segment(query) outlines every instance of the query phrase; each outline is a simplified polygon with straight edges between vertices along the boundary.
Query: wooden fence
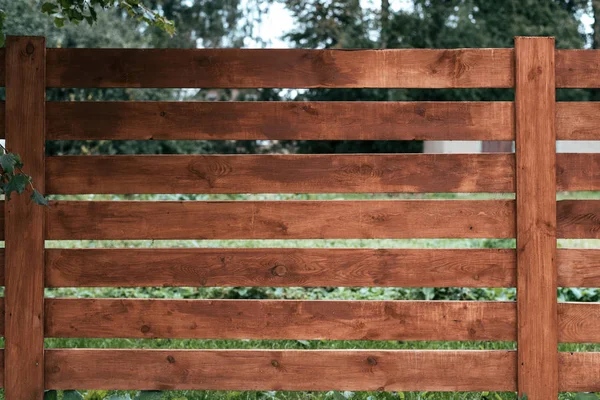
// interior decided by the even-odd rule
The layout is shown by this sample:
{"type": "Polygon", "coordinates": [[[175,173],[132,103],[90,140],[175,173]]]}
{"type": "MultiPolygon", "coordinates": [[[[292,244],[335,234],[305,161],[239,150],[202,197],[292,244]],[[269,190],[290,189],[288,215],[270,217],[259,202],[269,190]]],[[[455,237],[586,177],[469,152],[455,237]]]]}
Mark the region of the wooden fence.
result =
{"type": "Polygon", "coordinates": [[[557,342],[600,342],[600,304],[557,303],[557,287],[600,287],[600,250],[556,249],[556,238],[600,238],[600,201],[580,200],[556,201],[556,191],[600,190],[600,154],[555,154],[555,140],[600,140],[600,103],[555,102],[555,88],[600,88],[600,50],[554,50],[554,38],[516,38],[514,49],[404,50],[237,50],[46,49],[43,37],[9,37],[0,57],[0,84],[6,85],[6,101],[0,116],[8,148],[20,155],[39,189],[47,194],[128,193],[165,193],[516,192],[516,200],[266,201],[53,201],[48,208],[33,206],[27,196],[18,196],[4,205],[5,270],[0,282],[5,285],[3,377],[7,400],[40,399],[44,389],[138,389],[466,391],[518,391],[532,400],[556,399],[558,391],[600,391],[600,353],[558,353],[557,342]],[[325,140],[516,140],[516,154],[68,156],[44,157],[45,140],[82,140],[86,139],[325,140]],[[45,102],[45,89],[54,87],[115,88],[263,88],[515,88],[515,102],[45,102]],[[44,299],[44,287],[177,286],[211,286],[518,287],[518,302],[403,301],[167,300],[137,299],[44,299]],[[44,337],[390,340],[518,341],[518,351],[296,350],[186,350],[44,349],[44,337]],[[151,239],[512,238],[516,237],[518,249],[45,249],[44,240],[151,239]]]}

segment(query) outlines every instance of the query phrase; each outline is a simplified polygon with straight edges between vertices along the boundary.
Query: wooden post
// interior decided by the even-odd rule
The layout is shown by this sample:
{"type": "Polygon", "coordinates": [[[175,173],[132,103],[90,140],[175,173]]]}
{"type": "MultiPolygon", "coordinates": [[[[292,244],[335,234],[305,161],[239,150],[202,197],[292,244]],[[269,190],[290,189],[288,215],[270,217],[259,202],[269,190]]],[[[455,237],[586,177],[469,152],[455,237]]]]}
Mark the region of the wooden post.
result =
{"type": "Polygon", "coordinates": [[[556,253],[556,193],[555,78],[554,37],[516,37],[515,43],[516,81],[515,104],[516,126],[516,163],[517,269],[518,337],[518,395],[527,395],[529,400],[549,400],[558,398],[557,300],[556,253]]]}
{"type": "MultiPolygon", "coordinates": [[[[44,386],[44,343],[43,320],[44,298],[44,207],[36,205],[30,198],[30,190],[21,195],[13,194],[11,200],[5,202],[5,342],[5,399],[10,400],[38,400],[43,398],[44,386]]],[[[19,154],[24,164],[24,171],[32,177],[35,186],[43,195],[45,179],[44,161],[45,143],[45,39],[41,37],[8,37],[6,43],[6,144],[9,151],[19,154]]]]}

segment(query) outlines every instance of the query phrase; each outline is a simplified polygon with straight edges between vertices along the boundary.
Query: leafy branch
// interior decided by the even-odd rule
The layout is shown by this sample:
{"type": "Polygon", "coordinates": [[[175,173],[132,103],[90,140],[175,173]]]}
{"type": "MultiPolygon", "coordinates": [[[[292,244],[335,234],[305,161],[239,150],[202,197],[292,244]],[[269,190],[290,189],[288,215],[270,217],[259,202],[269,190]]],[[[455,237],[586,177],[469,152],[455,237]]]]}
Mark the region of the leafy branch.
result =
{"type": "Polygon", "coordinates": [[[98,7],[104,10],[117,6],[124,10],[131,17],[138,20],[159,28],[171,35],[175,34],[175,28],[173,22],[167,19],[158,12],[146,7],[141,0],[53,0],[43,3],[41,11],[54,18],[54,22],[57,27],[63,27],[66,21],[68,21],[76,25],[85,20],[91,25],[97,20],[97,13],[94,7],[98,7]]]}
{"type": "MultiPolygon", "coordinates": [[[[103,10],[107,10],[111,8],[118,7],[125,11],[130,17],[137,20],[159,28],[167,33],[171,36],[175,34],[175,26],[173,22],[162,15],[158,12],[144,5],[141,0],[51,0],[43,3],[40,11],[54,18],[54,24],[59,28],[63,27],[67,21],[76,25],[85,20],[89,25],[93,25],[97,20],[97,13],[96,8],[103,10]]],[[[0,8],[0,46],[4,45],[4,30],[6,17],[6,13],[0,8]]]]}
{"type": "Polygon", "coordinates": [[[37,191],[33,185],[32,178],[22,170],[23,164],[19,155],[7,151],[7,149],[0,143],[0,165],[2,168],[0,175],[0,193],[2,193],[6,196],[6,200],[10,200],[12,192],[20,194],[24,192],[27,186],[31,186],[32,192],[31,199],[37,204],[46,206],[48,205],[48,201],[41,193],[37,191]]]}

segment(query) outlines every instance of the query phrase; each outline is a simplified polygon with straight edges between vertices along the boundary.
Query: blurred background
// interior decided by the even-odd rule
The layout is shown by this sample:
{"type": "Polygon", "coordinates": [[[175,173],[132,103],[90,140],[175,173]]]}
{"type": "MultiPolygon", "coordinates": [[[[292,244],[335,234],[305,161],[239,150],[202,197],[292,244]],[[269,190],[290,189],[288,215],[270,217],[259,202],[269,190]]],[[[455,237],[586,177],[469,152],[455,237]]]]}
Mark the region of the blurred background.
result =
{"type": "MultiPolygon", "coordinates": [[[[513,47],[513,36],[555,36],[557,48],[600,49],[600,0],[357,0],[335,1],[307,0],[146,0],[145,4],[175,22],[177,33],[172,38],[162,30],[128,18],[118,8],[99,13],[95,26],[69,24],[58,30],[51,19],[40,12],[41,2],[36,0],[0,0],[0,8],[6,11],[5,33],[12,35],[39,35],[47,37],[47,47],[162,48],[231,47],[264,48],[422,48],[513,47]]],[[[86,154],[326,153],[513,152],[513,142],[441,142],[387,141],[48,141],[47,155],[86,154]]],[[[280,89],[225,90],[205,89],[48,89],[47,98],[54,101],[115,101],[119,100],[176,101],[434,101],[511,101],[514,97],[513,89],[280,89]]],[[[46,289],[47,297],[212,298],[304,299],[515,300],[515,289],[429,288],[189,288],[72,288],[46,289]]],[[[111,339],[46,339],[46,347],[137,348],[196,348],[338,349],[351,348],[412,349],[516,349],[513,342],[448,342],[262,341],[111,339]]],[[[515,248],[514,239],[390,240],[359,240],[79,241],[50,241],[46,247],[285,247],[450,248],[515,248]]],[[[365,393],[343,392],[314,393],[173,391],[155,394],[157,399],[187,400],[210,399],[350,399],[365,400],[388,399],[516,399],[515,393],[365,393]]],[[[469,199],[514,198],[514,194],[328,194],[324,195],[287,193],[255,195],[115,195],[53,196],[54,199],[103,200],[248,200],[454,198],[469,199]]],[[[561,89],[556,92],[558,101],[600,101],[600,90],[561,89]]],[[[559,301],[598,301],[600,297],[597,289],[560,288],[559,301]]],[[[128,399],[140,395],[134,392],[80,391],[85,400],[128,399]]],[[[600,151],[599,142],[558,143],[558,151],[579,152],[600,151]]],[[[560,240],[558,246],[600,248],[598,240],[560,240]]],[[[560,351],[600,351],[600,346],[583,344],[561,344],[560,351]]],[[[600,198],[600,192],[559,193],[558,198],[600,198]]],[[[573,399],[575,395],[566,393],[560,399],[573,399]]]]}

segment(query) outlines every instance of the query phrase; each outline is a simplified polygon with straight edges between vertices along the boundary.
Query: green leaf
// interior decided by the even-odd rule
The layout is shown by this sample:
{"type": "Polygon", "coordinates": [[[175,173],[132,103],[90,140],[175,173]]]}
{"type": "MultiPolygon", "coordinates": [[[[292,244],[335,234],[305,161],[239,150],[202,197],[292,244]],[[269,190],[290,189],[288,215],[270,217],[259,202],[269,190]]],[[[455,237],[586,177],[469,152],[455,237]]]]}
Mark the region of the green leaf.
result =
{"type": "Polygon", "coordinates": [[[5,153],[7,154],[0,155],[0,165],[6,174],[7,173],[12,173],[18,163],[17,159],[13,153],[5,153]]]}
{"type": "Polygon", "coordinates": [[[73,390],[67,390],[63,392],[63,400],[84,400],[84,398],[82,394],[77,391],[73,390]]]}
{"type": "Polygon", "coordinates": [[[136,394],[136,395],[133,400],[161,400],[163,397],[163,393],[160,391],[141,391],[136,394]]]}
{"type": "Polygon", "coordinates": [[[58,12],[58,5],[53,3],[47,2],[46,2],[42,5],[41,10],[44,13],[50,14],[48,15],[54,14],[58,12]]]}
{"type": "MultiPolygon", "coordinates": [[[[35,189],[34,188],[31,198],[35,203],[39,205],[48,206],[49,204],[48,200],[40,193],[35,189]]],[[[74,397],[73,399],[79,399],[74,397]]]]}
{"type": "Polygon", "coordinates": [[[123,395],[113,395],[109,396],[106,400],[131,400],[131,397],[127,394],[123,395]]]}
{"type": "Polygon", "coordinates": [[[55,19],[54,17],[54,23],[57,28],[61,28],[64,27],[65,22],[65,18],[60,17],[56,17],[55,19]]]}
{"type": "Polygon", "coordinates": [[[10,196],[12,192],[16,192],[20,194],[24,191],[26,187],[30,182],[30,177],[24,174],[18,174],[12,176],[9,180],[4,186],[4,192],[8,200],[10,200],[10,196]]]}
{"type": "Polygon", "coordinates": [[[598,397],[593,393],[577,393],[575,396],[574,400],[598,400],[598,397]]]}
{"type": "Polygon", "coordinates": [[[46,400],[57,400],[57,392],[54,390],[46,390],[44,393],[44,395],[43,399],[46,400]]]}

